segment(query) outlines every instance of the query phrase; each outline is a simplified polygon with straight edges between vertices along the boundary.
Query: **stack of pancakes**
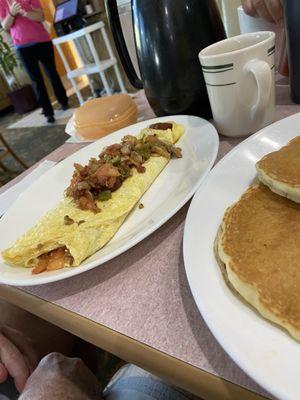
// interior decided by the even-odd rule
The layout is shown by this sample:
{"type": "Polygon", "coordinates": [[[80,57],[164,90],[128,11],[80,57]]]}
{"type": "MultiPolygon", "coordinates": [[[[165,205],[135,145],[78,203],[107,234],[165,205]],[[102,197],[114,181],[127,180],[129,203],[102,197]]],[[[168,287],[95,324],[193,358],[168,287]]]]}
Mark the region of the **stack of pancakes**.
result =
{"type": "Polygon", "coordinates": [[[258,173],[259,183],[248,188],[239,201],[227,209],[223,218],[215,243],[215,254],[226,281],[231,289],[254,307],[261,315],[286,329],[295,339],[300,340],[300,135],[281,149],[265,156],[255,165],[258,173]]]}

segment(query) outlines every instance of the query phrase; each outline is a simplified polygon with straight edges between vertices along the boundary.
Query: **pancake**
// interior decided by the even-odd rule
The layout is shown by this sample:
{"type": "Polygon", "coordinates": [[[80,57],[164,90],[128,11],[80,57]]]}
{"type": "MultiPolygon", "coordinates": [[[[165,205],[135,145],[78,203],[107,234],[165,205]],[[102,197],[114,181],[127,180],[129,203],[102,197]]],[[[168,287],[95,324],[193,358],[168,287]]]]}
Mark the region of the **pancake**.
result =
{"type": "Polygon", "coordinates": [[[225,213],[217,239],[217,259],[228,284],[248,303],[254,307],[262,316],[286,329],[296,340],[300,340],[300,245],[300,205],[275,194],[262,184],[258,184],[250,187],[242,196],[239,201],[229,208],[225,213]],[[225,268],[221,268],[223,263],[225,268]]]}
{"type": "Polygon", "coordinates": [[[280,195],[288,198],[300,204],[300,136],[298,136],[290,141],[287,146],[282,147],[280,150],[273,152],[263,157],[256,165],[259,180],[274,192],[280,195]]]}
{"type": "MultiPolygon", "coordinates": [[[[138,172],[136,168],[132,168],[131,175],[126,178],[118,189],[110,193],[111,197],[103,201],[97,199],[96,204],[99,208],[99,212],[81,209],[75,204],[74,199],[65,195],[57,207],[46,214],[28,231],[13,243],[11,247],[2,251],[1,255],[6,262],[15,266],[26,267],[34,267],[34,273],[39,273],[45,270],[43,260],[47,265],[48,271],[49,259],[45,260],[40,257],[51,256],[51,271],[66,266],[78,266],[88,257],[104,246],[114,235],[142,196],[166,166],[170,159],[157,154],[151,156],[143,165],[143,173],[138,172]]],[[[167,144],[175,144],[184,133],[184,127],[174,123],[160,124],[155,129],[145,128],[138,137],[142,138],[153,135],[167,144]],[[156,129],[165,124],[164,130],[156,129]]]]}

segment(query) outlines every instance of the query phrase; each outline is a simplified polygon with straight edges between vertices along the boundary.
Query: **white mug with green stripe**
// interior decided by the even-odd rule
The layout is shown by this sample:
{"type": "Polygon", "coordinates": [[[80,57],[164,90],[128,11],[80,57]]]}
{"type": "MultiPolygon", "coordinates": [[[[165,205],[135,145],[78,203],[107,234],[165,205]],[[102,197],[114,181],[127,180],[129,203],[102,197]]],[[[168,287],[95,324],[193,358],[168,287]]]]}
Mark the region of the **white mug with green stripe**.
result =
{"type": "Polygon", "coordinates": [[[275,38],[274,32],[264,31],[245,34],[220,41],[203,49],[199,54],[215,124],[219,133],[226,136],[237,137],[250,135],[273,121],[275,102],[275,70],[274,66],[275,38]]]}

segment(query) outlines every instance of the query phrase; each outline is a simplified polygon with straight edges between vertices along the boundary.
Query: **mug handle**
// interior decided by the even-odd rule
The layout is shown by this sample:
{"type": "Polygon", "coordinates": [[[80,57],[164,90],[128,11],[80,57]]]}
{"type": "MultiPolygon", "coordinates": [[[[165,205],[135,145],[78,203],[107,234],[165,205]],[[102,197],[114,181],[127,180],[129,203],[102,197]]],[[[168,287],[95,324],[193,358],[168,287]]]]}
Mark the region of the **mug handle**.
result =
{"type": "Polygon", "coordinates": [[[255,103],[251,108],[251,116],[252,120],[257,119],[261,120],[267,108],[270,98],[271,94],[272,82],[272,72],[268,63],[264,61],[255,59],[250,61],[246,65],[246,71],[252,73],[256,81],[257,87],[257,99],[255,103]]]}

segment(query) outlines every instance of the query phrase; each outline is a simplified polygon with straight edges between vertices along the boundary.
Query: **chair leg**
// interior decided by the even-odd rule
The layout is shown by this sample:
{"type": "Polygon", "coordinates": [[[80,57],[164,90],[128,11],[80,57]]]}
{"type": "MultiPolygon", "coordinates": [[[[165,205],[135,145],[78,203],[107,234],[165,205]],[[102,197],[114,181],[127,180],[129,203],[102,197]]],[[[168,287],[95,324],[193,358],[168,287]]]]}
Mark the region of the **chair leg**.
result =
{"type": "Polygon", "coordinates": [[[0,168],[1,168],[5,171],[7,172],[11,172],[12,171],[8,168],[0,161],[0,168]]]}
{"type": "MultiPolygon", "coordinates": [[[[2,142],[14,159],[20,163],[25,169],[28,169],[28,167],[24,161],[16,154],[6,141],[1,133],[0,134],[0,141],[2,141],[2,142]]],[[[3,165],[1,162],[2,165],[1,168],[3,165]]],[[[6,169],[7,171],[7,168],[6,169]]]]}

